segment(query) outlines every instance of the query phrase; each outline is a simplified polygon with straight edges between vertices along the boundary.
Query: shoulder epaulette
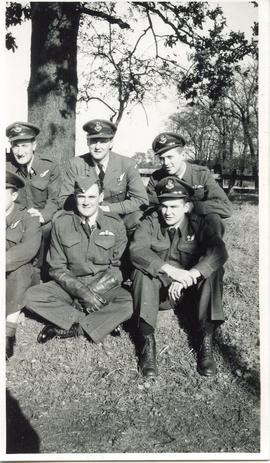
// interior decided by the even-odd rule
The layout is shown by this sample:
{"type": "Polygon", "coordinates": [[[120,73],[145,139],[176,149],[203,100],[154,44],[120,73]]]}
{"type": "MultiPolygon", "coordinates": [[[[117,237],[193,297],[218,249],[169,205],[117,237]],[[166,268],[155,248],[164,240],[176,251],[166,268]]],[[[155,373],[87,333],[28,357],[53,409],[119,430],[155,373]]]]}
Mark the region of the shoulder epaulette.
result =
{"type": "Polygon", "coordinates": [[[121,222],[122,222],[122,220],[120,216],[119,215],[119,214],[109,211],[103,211],[103,215],[107,217],[109,217],[121,222]]]}
{"type": "Polygon", "coordinates": [[[209,170],[207,166],[204,166],[195,164],[191,164],[191,168],[194,170],[199,171],[207,171],[209,170]]]}
{"type": "Polygon", "coordinates": [[[53,223],[54,221],[59,219],[65,216],[71,216],[73,215],[73,211],[60,210],[56,212],[53,217],[52,219],[53,223]]]}

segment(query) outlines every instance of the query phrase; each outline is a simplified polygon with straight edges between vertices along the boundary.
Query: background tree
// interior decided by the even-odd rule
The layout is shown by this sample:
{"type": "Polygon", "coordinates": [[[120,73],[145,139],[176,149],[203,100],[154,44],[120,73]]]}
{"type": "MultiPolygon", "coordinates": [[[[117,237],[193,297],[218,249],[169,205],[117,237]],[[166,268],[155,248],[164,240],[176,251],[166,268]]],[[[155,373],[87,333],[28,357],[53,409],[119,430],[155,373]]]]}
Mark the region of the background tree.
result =
{"type": "MultiPolygon", "coordinates": [[[[120,27],[123,31],[131,28],[130,24],[135,11],[148,21],[148,26],[153,38],[154,48],[153,59],[159,59],[161,47],[168,47],[173,50],[180,43],[185,45],[187,50],[193,53],[195,64],[189,72],[187,79],[180,82],[187,87],[183,90],[187,96],[192,82],[193,91],[203,74],[210,87],[215,85],[216,74],[212,72],[214,60],[216,69],[223,78],[218,80],[220,87],[227,82],[231,67],[252,51],[253,44],[249,44],[241,33],[231,33],[228,39],[223,34],[225,22],[220,8],[209,9],[208,4],[203,2],[125,2],[129,9],[129,17],[126,21],[126,14],[122,15],[122,2],[111,2],[109,14],[107,2],[31,2],[31,8],[9,2],[7,6],[7,27],[17,24],[31,16],[32,26],[31,49],[31,75],[28,92],[29,102],[29,120],[39,125],[43,134],[39,144],[41,150],[44,154],[55,156],[61,163],[74,155],[75,133],[75,112],[78,89],[77,85],[77,42],[79,26],[86,14],[96,21],[108,22],[114,27],[120,27]],[[162,22],[168,28],[166,34],[159,35],[159,26],[162,22]],[[224,60],[218,60],[223,52],[224,60]],[[207,19],[207,28],[204,27],[207,19]]],[[[136,74],[134,79],[127,73],[132,90],[129,95],[133,98],[133,91],[142,97],[137,91],[136,74]]],[[[8,47],[14,50],[16,45],[9,31],[8,47]]],[[[137,62],[135,66],[140,68],[142,63],[137,62]]],[[[122,97],[125,101],[125,91],[122,97]]],[[[125,35],[122,42],[125,43],[125,35]]]]}
{"type": "MultiPolygon", "coordinates": [[[[257,107],[258,85],[258,75],[257,62],[255,61],[249,65],[238,69],[234,74],[231,84],[224,93],[223,97],[214,102],[206,97],[201,99],[197,104],[185,106],[181,112],[172,115],[168,123],[168,127],[183,134],[187,140],[189,150],[197,161],[204,161],[210,164],[220,164],[224,170],[239,169],[243,172],[245,168],[254,169],[258,162],[258,116],[257,107]]],[[[182,104],[186,101],[182,99],[182,104]]]]}

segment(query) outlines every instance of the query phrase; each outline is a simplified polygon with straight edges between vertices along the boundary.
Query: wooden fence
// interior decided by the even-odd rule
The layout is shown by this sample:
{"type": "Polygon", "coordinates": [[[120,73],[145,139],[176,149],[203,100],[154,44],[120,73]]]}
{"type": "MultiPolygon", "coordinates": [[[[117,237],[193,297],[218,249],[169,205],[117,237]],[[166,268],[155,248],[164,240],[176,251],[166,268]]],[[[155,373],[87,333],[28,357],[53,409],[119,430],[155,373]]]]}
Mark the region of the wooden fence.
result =
{"type": "MultiPolygon", "coordinates": [[[[212,171],[211,173],[219,185],[225,190],[231,190],[232,188],[240,192],[251,192],[249,191],[258,192],[258,174],[256,170],[253,175],[247,175],[239,174],[235,171],[232,173],[224,173],[220,174],[212,171]]],[[[139,171],[142,177],[144,183],[146,186],[148,182],[151,175],[156,169],[152,168],[139,168],[139,171]]]]}

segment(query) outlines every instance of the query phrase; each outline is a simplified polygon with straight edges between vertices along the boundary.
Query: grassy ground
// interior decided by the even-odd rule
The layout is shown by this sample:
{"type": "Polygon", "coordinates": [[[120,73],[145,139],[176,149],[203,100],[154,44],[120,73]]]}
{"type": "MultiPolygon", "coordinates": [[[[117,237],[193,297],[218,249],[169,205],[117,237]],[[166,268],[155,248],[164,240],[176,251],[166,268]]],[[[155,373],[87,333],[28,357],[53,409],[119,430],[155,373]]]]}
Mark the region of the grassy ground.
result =
{"type": "Polygon", "coordinates": [[[225,238],[230,256],[225,272],[224,305],[227,320],[219,329],[216,340],[215,355],[218,362],[218,375],[210,379],[201,377],[196,370],[196,353],[189,339],[183,321],[171,311],[160,312],[157,334],[159,376],[155,384],[144,379],[138,374],[134,346],[127,332],[122,329],[121,337],[108,336],[103,346],[91,344],[84,338],[60,340],[53,340],[44,346],[36,344],[36,337],[43,325],[36,320],[26,317],[18,329],[16,350],[14,356],[7,365],[8,411],[8,453],[60,453],[169,452],[259,452],[259,324],[258,301],[258,228],[256,196],[233,197],[235,213],[227,222],[225,238]]]}

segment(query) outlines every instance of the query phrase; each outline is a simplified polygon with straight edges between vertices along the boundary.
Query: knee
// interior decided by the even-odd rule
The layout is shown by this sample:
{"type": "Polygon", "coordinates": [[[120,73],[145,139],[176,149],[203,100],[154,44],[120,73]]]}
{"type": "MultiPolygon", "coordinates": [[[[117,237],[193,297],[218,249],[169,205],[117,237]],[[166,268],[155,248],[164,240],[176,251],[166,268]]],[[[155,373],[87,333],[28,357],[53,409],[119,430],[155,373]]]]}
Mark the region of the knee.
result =
{"type": "Polygon", "coordinates": [[[36,302],[37,296],[37,287],[41,285],[36,285],[27,289],[24,295],[23,302],[24,306],[30,309],[31,309],[31,305],[36,302]]]}
{"type": "Polygon", "coordinates": [[[143,214],[142,211],[136,211],[126,215],[124,218],[124,222],[127,230],[130,235],[136,228],[143,214]]]}

